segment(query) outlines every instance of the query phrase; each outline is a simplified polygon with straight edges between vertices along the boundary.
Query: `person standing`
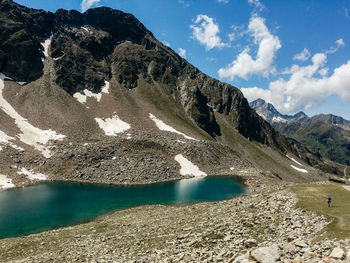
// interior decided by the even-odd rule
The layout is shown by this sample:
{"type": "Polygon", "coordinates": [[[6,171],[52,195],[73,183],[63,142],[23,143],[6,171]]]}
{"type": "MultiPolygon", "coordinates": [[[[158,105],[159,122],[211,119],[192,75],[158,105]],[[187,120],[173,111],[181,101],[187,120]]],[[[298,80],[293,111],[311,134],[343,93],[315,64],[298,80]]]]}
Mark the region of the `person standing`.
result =
{"type": "Polygon", "coordinates": [[[331,197],[329,196],[327,200],[328,206],[329,207],[331,207],[331,197]]]}

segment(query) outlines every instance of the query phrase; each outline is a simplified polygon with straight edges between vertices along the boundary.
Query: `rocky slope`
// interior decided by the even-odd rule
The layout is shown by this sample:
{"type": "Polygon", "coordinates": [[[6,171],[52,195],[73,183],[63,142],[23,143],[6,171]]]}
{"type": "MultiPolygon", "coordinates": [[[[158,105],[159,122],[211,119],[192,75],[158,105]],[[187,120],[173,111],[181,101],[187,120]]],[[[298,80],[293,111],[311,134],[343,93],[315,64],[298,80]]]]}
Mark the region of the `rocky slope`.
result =
{"type": "MultiPolygon", "coordinates": [[[[296,114],[293,116],[287,115],[283,115],[274,108],[272,104],[268,103],[261,99],[259,99],[250,103],[251,107],[256,110],[257,113],[264,118],[283,134],[288,137],[292,138],[305,145],[312,151],[318,153],[324,157],[331,160],[342,164],[349,165],[350,163],[350,121],[343,119],[342,117],[329,114],[321,114],[310,117],[301,112],[296,114]]],[[[306,148],[303,152],[308,152],[306,148]]]]}
{"type": "Polygon", "coordinates": [[[23,7],[10,0],[2,0],[0,4],[0,29],[2,39],[0,46],[0,173],[17,185],[32,183],[22,169],[46,175],[48,180],[69,180],[100,183],[145,183],[186,178],[189,174],[179,174],[180,164],[173,159],[176,154],[183,154],[208,174],[225,174],[233,167],[258,167],[268,170],[282,178],[295,181],[308,181],[325,177],[324,172],[334,172],[332,166],[323,163],[322,158],[297,148],[252,110],[240,91],[236,88],[205,75],[169,48],[163,45],[132,15],[104,7],[91,9],[82,14],[73,10],[67,11],[61,9],[54,13],[23,7]],[[308,167],[306,173],[292,167],[293,161],[285,156],[293,156],[308,167]]]}

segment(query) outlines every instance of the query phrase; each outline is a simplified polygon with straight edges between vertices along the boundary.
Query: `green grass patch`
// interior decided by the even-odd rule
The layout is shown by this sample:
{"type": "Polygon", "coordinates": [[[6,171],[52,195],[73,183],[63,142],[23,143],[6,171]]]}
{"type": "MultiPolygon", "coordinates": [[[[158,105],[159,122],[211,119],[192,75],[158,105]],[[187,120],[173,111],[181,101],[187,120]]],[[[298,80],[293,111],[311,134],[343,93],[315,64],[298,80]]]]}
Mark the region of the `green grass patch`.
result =
{"type": "Polygon", "coordinates": [[[324,215],[328,219],[334,220],[326,227],[324,235],[329,238],[333,238],[342,239],[350,237],[350,191],[344,189],[342,185],[336,184],[325,184],[323,185],[309,184],[299,185],[291,187],[291,189],[297,196],[299,200],[296,206],[305,210],[315,212],[320,215],[324,215]],[[330,209],[327,204],[327,199],[329,195],[332,199],[331,206],[330,209]]]}

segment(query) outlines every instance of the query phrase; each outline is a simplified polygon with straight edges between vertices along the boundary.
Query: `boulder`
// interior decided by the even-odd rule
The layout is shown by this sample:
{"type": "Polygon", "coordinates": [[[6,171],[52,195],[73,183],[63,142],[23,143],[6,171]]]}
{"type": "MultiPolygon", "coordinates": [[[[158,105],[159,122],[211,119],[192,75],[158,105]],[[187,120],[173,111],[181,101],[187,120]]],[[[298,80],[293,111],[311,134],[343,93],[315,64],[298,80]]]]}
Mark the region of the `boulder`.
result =
{"type": "Polygon", "coordinates": [[[280,251],[277,245],[271,245],[273,246],[265,247],[261,247],[256,249],[251,252],[251,257],[258,262],[263,263],[270,263],[277,262],[277,260],[279,260],[281,255],[280,252],[280,251]]]}
{"type": "Polygon", "coordinates": [[[346,253],[345,249],[339,247],[335,247],[337,248],[334,248],[329,256],[331,258],[336,259],[340,259],[340,260],[345,258],[346,253]]]}

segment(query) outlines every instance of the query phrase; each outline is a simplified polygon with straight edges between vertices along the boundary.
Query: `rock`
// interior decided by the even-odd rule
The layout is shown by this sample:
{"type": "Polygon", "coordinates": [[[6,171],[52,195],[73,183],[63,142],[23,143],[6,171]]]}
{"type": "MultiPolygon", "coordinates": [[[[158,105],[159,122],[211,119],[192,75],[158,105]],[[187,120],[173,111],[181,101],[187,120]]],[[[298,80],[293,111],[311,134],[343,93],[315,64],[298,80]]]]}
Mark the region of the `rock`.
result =
{"type": "Polygon", "coordinates": [[[329,256],[330,258],[337,259],[344,259],[346,254],[346,253],[345,249],[339,247],[335,247],[337,248],[334,248],[329,256]]]}
{"type": "Polygon", "coordinates": [[[278,262],[276,261],[280,259],[280,251],[277,245],[271,245],[273,246],[265,247],[261,247],[254,250],[251,253],[252,258],[261,263],[267,263],[278,262]]]}
{"type": "Polygon", "coordinates": [[[229,262],[236,263],[247,263],[251,262],[249,260],[249,253],[244,254],[246,255],[242,255],[230,260],[229,262]]]}
{"type": "Polygon", "coordinates": [[[304,248],[308,246],[305,242],[301,240],[297,240],[294,244],[299,247],[304,248]]]}
{"type": "Polygon", "coordinates": [[[254,239],[249,239],[245,241],[244,244],[247,248],[249,248],[256,247],[257,245],[257,241],[254,239]]]}

